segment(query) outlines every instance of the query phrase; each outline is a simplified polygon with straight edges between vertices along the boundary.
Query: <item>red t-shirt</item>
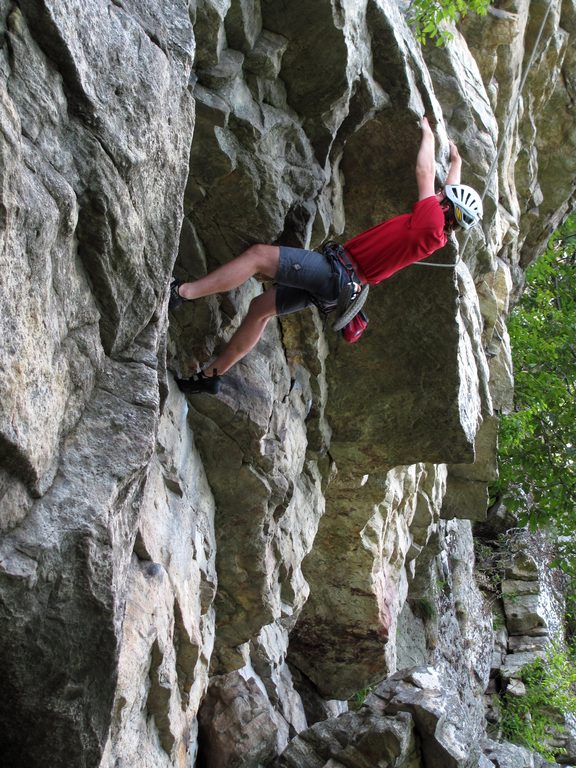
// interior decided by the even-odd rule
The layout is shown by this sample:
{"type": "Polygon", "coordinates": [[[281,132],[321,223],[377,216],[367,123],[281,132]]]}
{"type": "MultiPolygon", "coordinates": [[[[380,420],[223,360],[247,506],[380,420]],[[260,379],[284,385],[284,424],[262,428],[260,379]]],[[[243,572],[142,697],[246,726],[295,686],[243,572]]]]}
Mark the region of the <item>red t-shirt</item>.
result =
{"type": "Polygon", "coordinates": [[[436,197],[431,196],[415,203],[410,214],[403,214],[383,222],[356,236],[344,244],[345,249],[350,253],[368,283],[376,284],[389,277],[405,266],[425,258],[448,243],[444,228],[445,223],[443,211],[436,197]]]}

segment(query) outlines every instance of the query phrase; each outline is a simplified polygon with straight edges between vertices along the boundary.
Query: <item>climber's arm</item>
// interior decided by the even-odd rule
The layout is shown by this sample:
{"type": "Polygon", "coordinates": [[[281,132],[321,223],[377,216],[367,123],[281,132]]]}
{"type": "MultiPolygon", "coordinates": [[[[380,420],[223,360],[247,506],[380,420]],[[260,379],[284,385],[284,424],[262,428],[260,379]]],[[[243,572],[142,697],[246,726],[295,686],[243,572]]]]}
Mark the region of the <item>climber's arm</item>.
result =
{"type": "Polygon", "coordinates": [[[450,165],[447,177],[446,176],[445,184],[461,184],[461,171],[462,161],[456,146],[452,141],[449,142],[450,148],[450,165]]]}
{"type": "Polygon", "coordinates": [[[423,117],[421,121],[422,136],[421,143],[417,157],[416,164],[416,177],[419,195],[419,200],[435,195],[435,139],[427,118],[423,117]]]}

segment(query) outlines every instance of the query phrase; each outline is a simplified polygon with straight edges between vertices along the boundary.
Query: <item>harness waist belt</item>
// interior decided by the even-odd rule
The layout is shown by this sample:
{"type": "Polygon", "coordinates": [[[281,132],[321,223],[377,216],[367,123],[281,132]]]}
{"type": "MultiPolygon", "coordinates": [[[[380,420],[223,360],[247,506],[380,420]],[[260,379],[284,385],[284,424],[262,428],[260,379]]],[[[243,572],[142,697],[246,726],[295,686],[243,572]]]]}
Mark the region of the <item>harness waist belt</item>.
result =
{"type": "Polygon", "coordinates": [[[360,270],[346,249],[339,243],[328,242],[322,248],[322,252],[327,258],[338,262],[346,271],[351,281],[359,285],[363,285],[366,281],[360,277],[360,270]]]}
{"type": "Polygon", "coordinates": [[[328,258],[335,259],[344,267],[352,281],[361,285],[367,284],[367,281],[362,271],[352,257],[341,244],[333,242],[328,242],[323,246],[322,251],[328,258]]]}
{"type": "Polygon", "coordinates": [[[357,263],[348,251],[342,246],[338,257],[341,262],[348,269],[353,271],[357,282],[358,282],[364,285],[368,283],[362,271],[359,267],[357,263]]]}

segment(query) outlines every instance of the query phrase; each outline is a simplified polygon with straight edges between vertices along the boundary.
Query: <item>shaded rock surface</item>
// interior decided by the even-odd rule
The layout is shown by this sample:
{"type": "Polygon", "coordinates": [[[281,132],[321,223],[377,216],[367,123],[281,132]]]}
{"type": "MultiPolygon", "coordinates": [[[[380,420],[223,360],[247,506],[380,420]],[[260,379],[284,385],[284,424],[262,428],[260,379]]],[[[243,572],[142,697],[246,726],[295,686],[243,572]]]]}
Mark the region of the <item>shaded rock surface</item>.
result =
{"type": "Polygon", "coordinates": [[[65,0],[0,0],[1,328],[0,377],[0,734],[4,766],[148,767],[373,766],[542,766],[526,750],[486,739],[484,692],[511,657],[535,652],[554,626],[548,589],[536,563],[514,561],[504,583],[505,633],[494,632],[488,604],[476,585],[472,527],[486,518],[487,484],[494,479],[498,416],[512,407],[513,380],[505,316],[522,290],[525,268],[541,251],[548,235],[574,205],[574,4],[517,0],[495,4],[485,18],[469,18],[447,48],[419,47],[405,21],[406,2],[263,0],[65,0]],[[345,238],[411,207],[417,193],[413,171],[424,110],[436,121],[438,183],[448,166],[448,135],[457,142],[464,161],[463,178],[485,194],[484,224],[469,237],[456,236],[431,260],[451,267],[412,266],[370,291],[370,329],[358,345],[349,347],[326,327],[315,309],[270,322],[258,346],[225,378],[221,396],[184,399],[171,378],[207,361],[230,337],[263,284],[257,279],[225,295],[192,302],[167,318],[166,295],[172,272],[182,279],[196,278],[259,241],[317,248],[326,238],[345,238]],[[348,712],[348,699],[371,690],[364,706],[348,712]],[[532,59],[532,47],[544,22],[541,42],[532,59]]]}

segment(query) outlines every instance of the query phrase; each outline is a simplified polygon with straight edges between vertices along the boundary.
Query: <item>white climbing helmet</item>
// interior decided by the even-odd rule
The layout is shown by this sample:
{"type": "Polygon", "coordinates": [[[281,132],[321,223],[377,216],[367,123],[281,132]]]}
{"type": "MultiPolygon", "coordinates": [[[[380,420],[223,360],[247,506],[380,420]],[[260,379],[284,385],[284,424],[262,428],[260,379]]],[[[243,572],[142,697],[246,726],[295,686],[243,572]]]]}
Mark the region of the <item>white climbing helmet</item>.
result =
{"type": "Polygon", "coordinates": [[[444,191],[448,199],[453,203],[455,216],[457,222],[463,229],[467,230],[476,224],[483,217],[483,208],[482,201],[478,193],[472,188],[466,185],[460,184],[450,184],[445,186],[444,191]]]}

